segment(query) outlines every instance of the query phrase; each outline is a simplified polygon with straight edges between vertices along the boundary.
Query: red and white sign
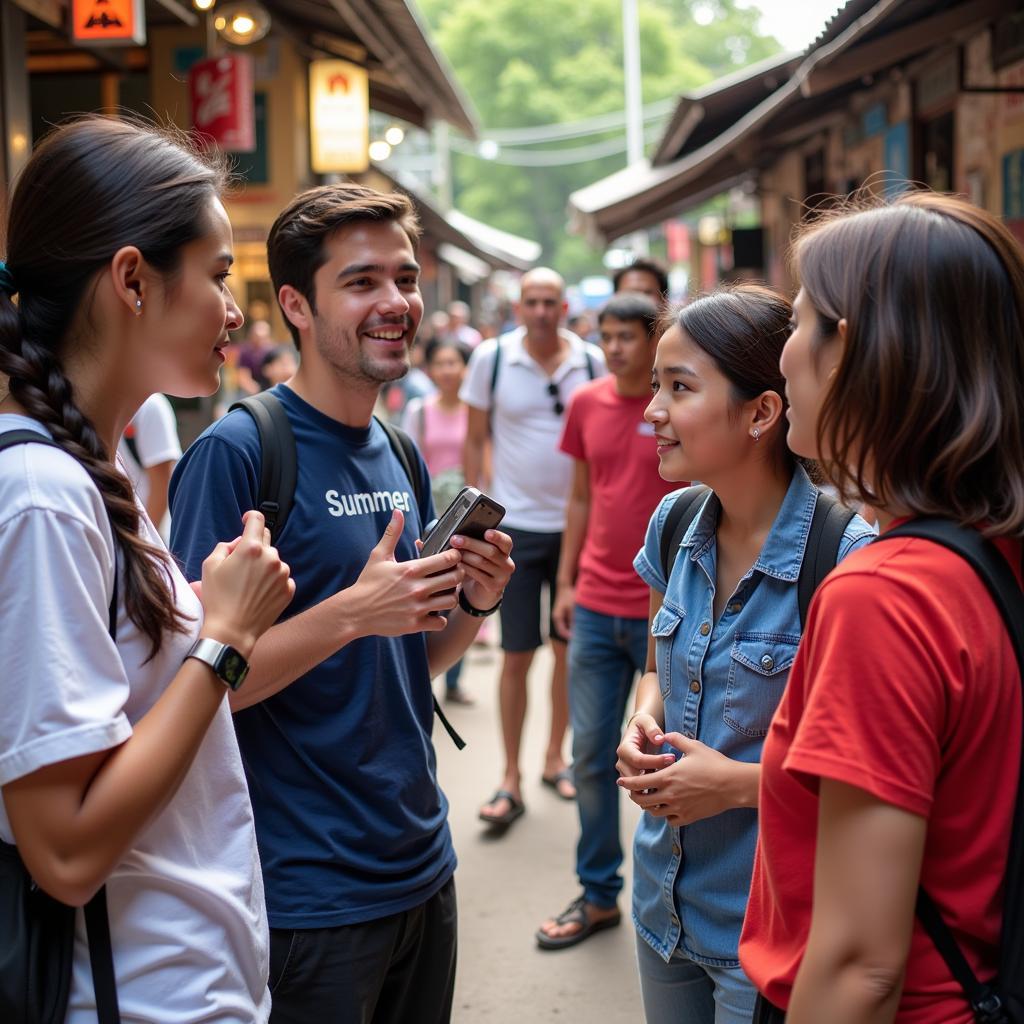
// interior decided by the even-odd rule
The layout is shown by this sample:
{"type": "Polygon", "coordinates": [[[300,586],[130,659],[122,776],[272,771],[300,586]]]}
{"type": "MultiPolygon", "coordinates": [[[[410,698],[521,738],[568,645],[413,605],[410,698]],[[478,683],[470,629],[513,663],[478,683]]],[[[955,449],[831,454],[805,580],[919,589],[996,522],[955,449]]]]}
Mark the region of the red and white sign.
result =
{"type": "Polygon", "coordinates": [[[253,74],[252,58],[247,55],[229,55],[203,60],[193,65],[189,73],[189,84],[193,130],[206,142],[211,142],[226,150],[252,152],[256,149],[253,74]]]}

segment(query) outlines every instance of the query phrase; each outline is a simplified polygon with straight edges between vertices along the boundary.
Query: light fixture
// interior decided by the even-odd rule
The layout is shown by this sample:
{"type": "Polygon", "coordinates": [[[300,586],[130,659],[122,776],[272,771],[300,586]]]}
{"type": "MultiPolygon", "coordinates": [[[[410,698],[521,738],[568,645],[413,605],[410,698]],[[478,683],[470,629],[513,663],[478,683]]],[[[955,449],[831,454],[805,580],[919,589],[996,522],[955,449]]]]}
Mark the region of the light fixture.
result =
{"type": "MultiPolygon", "coordinates": [[[[230,3],[219,9],[219,13],[214,22],[214,27],[220,36],[230,43],[236,45],[247,45],[258,41],[266,35],[271,25],[271,18],[267,9],[254,0],[239,0],[239,2],[230,3]]],[[[212,0],[200,0],[200,2],[212,2],[212,0]]]]}
{"type": "Polygon", "coordinates": [[[401,144],[405,137],[405,132],[399,125],[392,125],[385,131],[384,138],[388,145],[395,147],[401,144]]]}
{"type": "Polygon", "coordinates": [[[386,140],[376,140],[371,142],[368,148],[368,153],[371,160],[375,162],[381,162],[387,160],[393,150],[391,146],[386,140]]]}
{"type": "Polygon", "coordinates": [[[192,0],[192,6],[197,10],[201,12],[206,12],[210,10],[214,7],[216,0],[192,0]]]}

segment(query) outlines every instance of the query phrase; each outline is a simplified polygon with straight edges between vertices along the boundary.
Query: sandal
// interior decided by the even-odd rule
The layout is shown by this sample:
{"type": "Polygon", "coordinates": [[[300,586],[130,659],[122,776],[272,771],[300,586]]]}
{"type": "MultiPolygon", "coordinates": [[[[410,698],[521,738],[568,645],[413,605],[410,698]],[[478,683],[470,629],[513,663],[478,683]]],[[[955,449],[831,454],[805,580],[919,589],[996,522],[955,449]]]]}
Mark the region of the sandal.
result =
{"type": "Polygon", "coordinates": [[[581,895],[569,904],[554,920],[558,925],[575,924],[581,925],[580,930],[564,936],[550,936],[542,929],[538,929],[535,935],[539,947],[544,950],[564,949],[580,943],[599,931],[618,926],[621,921],[621,915],[617,909],[614,915],[593,920],[587,916],[585,897],[581,895]]]}
{"type": "Polygon", "coordinates": [[[520,817],[525,811],[525,807],[522,801],[516,798],[513,794],[506,790],[498,789],[486,804],[491,805],[501,799],[507,800],[510,806],[509,810],[502,815],[489,815],[480,810],[478,817],[489,825],[508,826],[520,817]]]}
{"type": "Polygon", "coordinates": [[[575,785],[571,768],[567,767],[551,775],[542,775],[541,779],[542,783],[555,791],[558,796],[564,800],[571,801],[576,800],[575,785]],[[567,784],[573,787],[574,791],[572,795],[567,795],[562,789],[560,784],[567,784]]]}

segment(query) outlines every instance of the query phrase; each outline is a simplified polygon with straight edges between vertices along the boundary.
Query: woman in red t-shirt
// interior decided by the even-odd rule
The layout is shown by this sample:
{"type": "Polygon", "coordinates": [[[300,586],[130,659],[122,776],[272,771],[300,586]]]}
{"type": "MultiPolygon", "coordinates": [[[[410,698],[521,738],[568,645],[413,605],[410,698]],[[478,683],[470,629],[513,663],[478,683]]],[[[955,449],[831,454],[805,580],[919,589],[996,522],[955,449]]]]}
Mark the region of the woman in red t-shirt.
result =
{"type": "MultiPolygon", "coordinates": [[[[963,992],[914,915],[918,883],[928,891],[975,972],[985,982],[996,975],[1005,869],[1021,749],[1021,679],[1010,640],[984,584],[960,557],[926,540],[903,538],[876,543],[845,560],[818,590],[784,696],[764,745],[760,799],[760,841],[740,950],[742,965],[762,994],[760,1021],[781,1020],[784,1007],[790,1024],[968,1023],[973,1017],[963,992]]],[[[794,304],[795,328],[781,359],[790,401],[788,441],[794,452],[821,459],[835,485],[875,507],[883,529],[908,516],[933,515],[985,529],[1019,572],[1024,518],[1024,257],[1010,233],[990,214],[954,198],[917,191],[884,206],[841,213],[811,225],[795,246],[795,265],[802,286],[794,304]]]]}

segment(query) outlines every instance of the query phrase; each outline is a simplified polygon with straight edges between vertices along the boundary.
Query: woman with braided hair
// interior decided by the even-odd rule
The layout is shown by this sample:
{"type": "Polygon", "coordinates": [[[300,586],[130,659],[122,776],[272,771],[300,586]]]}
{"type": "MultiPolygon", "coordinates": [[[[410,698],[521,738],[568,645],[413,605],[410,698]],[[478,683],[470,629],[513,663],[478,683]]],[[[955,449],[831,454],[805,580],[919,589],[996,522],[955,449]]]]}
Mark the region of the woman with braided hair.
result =
{"type": "MultiPolygon", "coordinates": [[[[141,403],[157,390],[184,397],[213,394],[229,333],[243,321],[225,282],[232,262],[230,225],[219,197],[224,171],[152,127],[91,116],[56,129],[38,147],[18,181],[9,205],[5,261],[0,264],[0,368],[10,390],[0,403],[0,591],[0,840],[14,844],[34,882],[61,902],[82,907],[105,885],[116,985],[122,1016],[133,1021],[264,1021],[268,1018],[266,922],[252,815],[224,693],[240,684],[252,646],[289,602],[295,585],[268,540],[260,513],[248,512],[233,543],[219,545],[205,561],[201,589],[190,590],[114,461],[119,436],[141,403]]],[[[97,1020],[82,914],[78,914],[68,1021],[97,1020]]]]}

